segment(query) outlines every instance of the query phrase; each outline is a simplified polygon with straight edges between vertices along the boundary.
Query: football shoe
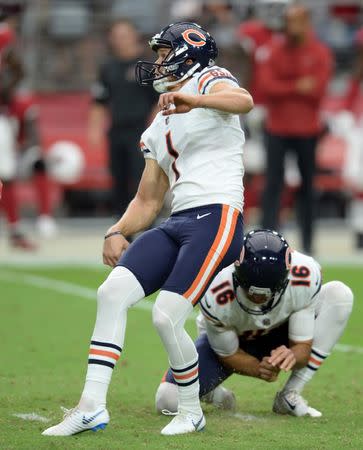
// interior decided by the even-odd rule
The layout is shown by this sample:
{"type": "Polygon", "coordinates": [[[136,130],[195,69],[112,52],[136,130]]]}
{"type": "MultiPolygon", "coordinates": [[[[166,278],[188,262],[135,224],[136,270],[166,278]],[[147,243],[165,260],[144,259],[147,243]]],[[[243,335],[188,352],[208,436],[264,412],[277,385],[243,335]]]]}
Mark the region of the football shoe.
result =
{"type": "Polygon", "coordinates": [[[167,411],[163,411],[163,414],[168,415],[173,415],[175,416],[168,425],[165,426],[161,431],[161,435],[174,435],[190,433],[199,431],[203,430],[206,424],[206,420],[203,413],[199,415],[190,413],[179,412],[177,413],[168,413],[167,411]]]}
{"type": "Polygon", "coordinates": [[[110,418],[107,410],[103,406],[92,412],[86,412],[82,411],[77,407],[70,409],[62,408],[65,413],[62,422],[43,431],[41,435],[50,436],[68,436],[80,433],[88,430],[96,432],[105,428],[109,422],[110,418]]]}
{"type": "Polygon", "coordinates": [[[274,413],[281,414],[287,414],[298,417],[306,416],[315,417],[321,417],[323,413],[311,407],[309,407],[306,400],[294,390],[289,390],[287,391],[281,391],[277,392],[274,401],[272,409],[274,413]]]}

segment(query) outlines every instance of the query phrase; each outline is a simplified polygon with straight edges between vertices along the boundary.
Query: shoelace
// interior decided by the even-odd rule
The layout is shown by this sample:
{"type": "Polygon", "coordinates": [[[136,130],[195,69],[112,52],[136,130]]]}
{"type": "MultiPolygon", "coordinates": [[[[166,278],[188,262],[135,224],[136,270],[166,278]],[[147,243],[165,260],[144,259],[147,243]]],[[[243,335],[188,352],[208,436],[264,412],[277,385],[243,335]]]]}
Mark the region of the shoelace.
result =
{"type": "Polygon", "coordinates": [[[77,407],[72,408],[68,409],[62,406],[60,407],[64,414],[63,415],[63,420],[64,420],[69,417],[75,412],[76,412],[77,408],[77,407]]]}
{"type": "Polygon", "coordinates": [[[164,409],[160,412],[164,415],[169,416],[176,416],[179,414],[179,410],[178,412],[172,412],[166,409],[164,409]]]}

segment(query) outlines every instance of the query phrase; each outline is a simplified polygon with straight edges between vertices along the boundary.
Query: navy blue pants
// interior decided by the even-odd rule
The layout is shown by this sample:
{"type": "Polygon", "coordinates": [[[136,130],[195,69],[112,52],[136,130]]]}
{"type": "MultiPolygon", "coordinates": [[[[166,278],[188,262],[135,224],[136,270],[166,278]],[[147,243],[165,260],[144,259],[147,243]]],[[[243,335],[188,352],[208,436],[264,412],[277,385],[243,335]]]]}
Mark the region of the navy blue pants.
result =
{"type": "Polygon", "coordinates": [[[241,212],[227,205],[213,204],[190,209],[175,213],[158,227],[145,232],[130,245],[117,264],[128,268],[135,276],[142,286],[146,296],[160,289],[178,293],[196,305],[217,273],[221,270],[239,259],[243,243],[243,224],[241,212]]]}
{"type": "MultiPolygon", "coordinates": [[[[214,389],[231,375],[233,374],[233,371],[223,366],[209,344],[207,334],[203,333],[197,339],[195,343],[199,358],[199,370],[200,396],[204,396],[214,389]]],[[[265,356],[270,356],[271,351],[281,345],[288,345],[288,321],[283,324],[269,333],[253,340],[248,340],[240,339],[240,348],[244,351],[260,360],[265,356]]],[[[162,380],[175,384],[174,378],[170,369],[169,368],[162,380]]]]}

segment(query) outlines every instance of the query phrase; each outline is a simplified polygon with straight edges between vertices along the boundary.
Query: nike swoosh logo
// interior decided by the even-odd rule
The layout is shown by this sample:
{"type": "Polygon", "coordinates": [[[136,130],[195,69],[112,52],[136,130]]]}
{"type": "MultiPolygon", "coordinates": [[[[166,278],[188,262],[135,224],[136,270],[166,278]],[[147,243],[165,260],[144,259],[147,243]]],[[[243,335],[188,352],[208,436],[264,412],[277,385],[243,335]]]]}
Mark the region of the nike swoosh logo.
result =
{"type": "Polygon", "coordinates": [[[197,216],[197,220],[198,220],[210,215],[212,213],[211,212],[201,215],[198,214],[197,216]]]}
{"type": "Polygon", "coordinates": [[[285,401],[289,407],[293,410],[295,410],[296,406],[297,405],[294,405],[291,403],[285,398],[285,401]]]}
{"type": "Polygon", "coordinates": [[[204,300],[206,305],[210,310],[211,306],[208,302],[207,299],[204,300]]]}
{"type": "Polygon", "coordinates": [[[103,413],[103,409],[102,411],[100,411],[96,414],[92,416],[87,418],[85,415],[83,416],[82,421],[83,424],[86,425],[93,421],[93,420],[101,414],[103,413]]]}
{"type": "Polygon", "coordinates": [[[198,431],[198,429],[203,419],[203,414],[202,416],[198,422],[196,423],[194,423],[193,419],[192,422],[194,426],[196,431],[198,431]]]}

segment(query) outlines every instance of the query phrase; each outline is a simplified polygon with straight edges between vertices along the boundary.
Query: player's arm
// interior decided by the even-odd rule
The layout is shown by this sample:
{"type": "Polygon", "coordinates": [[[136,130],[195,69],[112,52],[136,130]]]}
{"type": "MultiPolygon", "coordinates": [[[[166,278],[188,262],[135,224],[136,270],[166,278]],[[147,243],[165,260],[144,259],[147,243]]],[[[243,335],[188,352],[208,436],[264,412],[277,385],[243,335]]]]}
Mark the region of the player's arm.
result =
{"type": "Polygon", "coordinates": [[[106,66],[104,65],[100,67],[97,80],[91,87],[91,92],[92,104],[91,104],[88,116],[88,139],[89,143],[92,148],[97,148],[101,146],[105,137],[105,124],[109,117],[108,106],[110,98],[110,92],[106,74],[106,66]]]}
{"type": "Polygon", "coordinates": [[[268,382],[272,382],[276,381],[280,371],[279,367],[271,365],[268,361],[268,357],[264,357],[261,361],[249,354],[239,348],[233,355],[225,356],[218,356],[222,364],[236,373],[242,375],[258,378],[268,382]]]}
{"type": "Polygon", "coordinates": [[[268,360],[269,363],[285,371],[301,368],[307,365],[310,356],[315,323],[315,316],[314,301],[310,306],[294,313],[289,317],[289,347],[281,346],[273,350],[268,360]]]}
{"type": "Polygon", "coordinates": [[[94,102],[91,106],[89,111],[88,120],[88,141],[91,147],[94,148],[100,147],[105,137],[105,127],[106,121],[108,117],[108,113],[107,108],[103,105],[99,103],[94,102]]]}
{"type": "Polygon", "coordinates": [[[5,53],[3,57],[0,85],[1,91],[1,95],[2,99],[5,103],[9,102],[13,94],[15,89],[24,76],[24,67],[22,62],[19,56],[13,48],[9,48],[5,53]]]}
{"type": "Polygon", "coordinates": [[[220,81],[212,86],[208,94],[202,94],[194,95],[177,92],[170,92],[160,95],[159,100],[159,107],[163,115],[168,115],[188,112],[195,108],[206,108],[215,109],[224,112],[235,114],[247,114],[253,107],[253,100],[251,95],[245,89],[220,81]],[[173,109],[172,105],[176,106],[173,109]]]}
{"type": "Polygon", "coordinates": [[[209,343],[223,365],[227,368],[238,374],[262,379],[270,382],[276,380],[280,369],[269,364],[264,360],[260,362],[257,358],[245,352],[239,348],[239,338],[235,330],[226,328],[217,323],[212,321],[205,315],[206,320],[205,322],[209,343]]]}
{"type": "Polygon", "coordinates": [[[134,198],[119,221],[107,230],[106,236],[112,233],[117,233],[105,239],[103,251],[103,260],[105,264],[114,267],[121,255],[128,245],[127,237],[145,229],[152,224],[163,205],[165,195],[169,187],[168,179],[166,175],[154,159],[146,159],[146,164],[139,185],[138,190],[134,198]]]}

